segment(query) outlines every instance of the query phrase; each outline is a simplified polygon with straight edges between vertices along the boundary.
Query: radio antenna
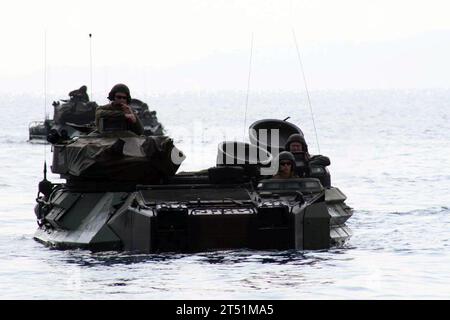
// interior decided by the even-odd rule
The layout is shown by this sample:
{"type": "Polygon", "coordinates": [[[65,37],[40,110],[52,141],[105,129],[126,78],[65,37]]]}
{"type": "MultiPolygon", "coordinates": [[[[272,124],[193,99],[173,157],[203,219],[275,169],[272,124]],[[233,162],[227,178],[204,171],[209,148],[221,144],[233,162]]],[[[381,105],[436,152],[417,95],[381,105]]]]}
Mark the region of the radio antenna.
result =
{"type": "Polygon", "coordinates": [[[310,111],[314,129],[317,146],[319,154],[320,154],[320,149],[315,121],[311,102],[310,95],[307,84],[306,78],[302,61],[297,39],[294,28],[292,26],[292,32],[296,49],[301,72],[302,75],[305,88],[310,111]]]}
{"type": "MultiPolygon", "coordinates": [[[[47,31],[48,30],[44,29],[44,78],[43,80],[44,84],[44,125],[46,128],[47,121],[49,117],[48,118],[47,109],[47,31]]],[[[46,152],[47,148],[46,143],[44,143],[44,165],[46,162],[46,152]]]]}
{"type": "Polygon", "coordinates": [[[47,30],[44,30],[44,80],[44,119],[46,120],[48,119],[47,110],[47,30]]]}
{"type": "Polygon", "coordinates": [[[92,68],[92,35],[93,34],[89,33],[90,51],[90,93],[91,99],[89,100],[93,101],[93,93],[92,95],[93,89],[93,85],[92,68]]]}
{"type": "Polygon", "coordinates": [[[253,31],[251,37],[251,42],[249,64],[249,68],[247,85],[246,100],[245,110],[244,125],[243,139],[245,140],[246,124],[247,117],[247,113],[249,98],[250,84],[252,67],[252,63],[253,47],[253,42],[254,36],[253,31]]]}

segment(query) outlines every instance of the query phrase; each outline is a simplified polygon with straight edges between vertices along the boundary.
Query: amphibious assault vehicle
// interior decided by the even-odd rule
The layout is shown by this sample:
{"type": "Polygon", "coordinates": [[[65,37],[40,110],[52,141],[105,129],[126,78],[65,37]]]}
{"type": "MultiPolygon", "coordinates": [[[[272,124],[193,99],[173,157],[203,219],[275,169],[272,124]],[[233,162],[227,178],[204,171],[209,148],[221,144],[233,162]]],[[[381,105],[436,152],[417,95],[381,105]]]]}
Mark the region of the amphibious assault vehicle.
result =
{"type": "Polygon", "coordinates": [[[338,188],[331,186],[329,172],[324,166],[311,168],[309,177],[290,179],[271,179],[270,170],[276,161],[276,155],[281,149],[291,133],[302,133],[298,127],[284,120],[266,119],[254,123],[250,128],[250,143],[226,141],[219,144],[216,165],[203,171],[175,173],[184,157],[168,137],[144,137],[113,129],[101,130],[99,134],[82,136],[76,139],[61,140],[53,145],[53,155],[52,172],[59,174],[67,182],[56,185],[44,179],[40,184],[35,211],[39,227],[34,235],[35,239],[51,247],[64,248],[84,248],[94,250],[121,250],[147,253],[160,252],[193,252],[239,248],[258,249],[299,250],[324,249],[341,245],[350,237],[351,232],[345,223],[353,212],[345,203],[346,197],[338,188]],[[263,141],[268,132],[275,129],[279,131],[279,140],[263,141]]]}
{"type": "MultiPolygon", "coordinates": [[[[29,141],[46,140],[49,134],[61,136],[68,139],[88,133],[95,129],[95,111],[98,106],[96,102],[92,101],[87,102],[74,99],[68,100],[53,101],[54,113],[53,119],[46,119],[43,121],[32,121],[29,125],[29,141]]],[[[156,115],[156,111],[150,111],[148,105],[140,100],[136,99],[131,99],[130,106],[139,117],[144,127],[144,134],[148,136],[153,135],[164,135],[164,129],[162,125],[158,120],[156,115]]]]}

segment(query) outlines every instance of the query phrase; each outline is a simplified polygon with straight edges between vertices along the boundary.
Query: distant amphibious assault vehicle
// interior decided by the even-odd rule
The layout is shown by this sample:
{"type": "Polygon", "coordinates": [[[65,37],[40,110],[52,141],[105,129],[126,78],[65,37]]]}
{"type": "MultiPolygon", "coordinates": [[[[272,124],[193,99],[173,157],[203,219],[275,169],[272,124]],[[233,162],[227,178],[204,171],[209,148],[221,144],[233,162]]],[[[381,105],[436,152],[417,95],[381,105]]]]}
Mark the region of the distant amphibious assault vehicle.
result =
{"type": "Polygon", "coordinates": [[[286,121],[271,119],[256,121],[250,128],[250,143],[226,141],[219,145],[216,166],[201,171],[175,173],[185,156],[173,144],[172,140],[164,136],[137,136],[127,131],[117,131],[111,127],[96,133],[65,140],[61,138],[53,144],[53,155],[52,172],[59,174],[67,182],[55,185],[45,179],[40,182],[35,211],[39,227],[34,235],[35,239],[49,246],[60,248],[85,248],[93,250],[123,250],[147,253],[160,252],[196,252],[209,250],[245,248],[252,249],[297,249],[301,250],[324,249],[341,245],[352,235],[345,222],[353,214],[345,202],[346,196],[337,188],[331,186],[328,168],[319,166],[311,167],[309,178],[283,179],[272,179],[268,172],[275,160],[275,155],[282,150],[287,138],[293,133],[304,134],[297,126],[286,121]],[[261,132],[269,132],[279,130],[279,140],[263,139],[261,132]]]}
{"type": "MultiPolygon", "coordinates": [[[[55,135],[56,134],[68,138],[72,138],[89,132],[95,130],[95,111],[98,106],[96,102],[92,101],[87,102],[74,99],[69,100],[53,101],[54,114],[53,119],[46,119],[43,121],[32,121],[29,125],[29,141],[46,141],[49,134],[55,135]]],[[[156,111],[150,111],[147,104],[137,99],[131,99],[130,106],[140,119],[144,128],[144,134],[148,136],[151,135],[163,135],[164,131],[163,126],[159,123],[156,115],[156,111]]]]}

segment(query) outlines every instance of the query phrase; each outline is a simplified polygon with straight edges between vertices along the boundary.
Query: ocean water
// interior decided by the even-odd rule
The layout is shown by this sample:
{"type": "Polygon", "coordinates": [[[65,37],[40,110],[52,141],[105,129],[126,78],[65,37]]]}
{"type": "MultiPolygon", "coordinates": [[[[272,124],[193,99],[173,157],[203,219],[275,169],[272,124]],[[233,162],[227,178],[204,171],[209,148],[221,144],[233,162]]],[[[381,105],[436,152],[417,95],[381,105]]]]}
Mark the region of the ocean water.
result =
{"type": "MultiPolygon", "coordinates": [[[[317,143],[305,94],[289,92],[269,92],[251,93],[247,113],[245,109],[245,93],[233,92],[160,94],[141,97],[154,109],[179,148],[188,155],[180,170],[195,170],[215,165],[217,144],[224,140],[248,140],[245,128],[260,118],[288,118],[303,129],[312,153],[331,157],[332,184],[348,195],[347,204],[354,208],[354,216],[347,222],[354,234],[345,247],[319,251],[256,251],[244,250],[222,251],[193,254],[160,254],[152,255],[111,252],[94,253],[84,250],[52,250],[34,241],[33,234],[37,227],[33,210],[44,161],[51,162],[51,146],[28,142],[28,122],[44,118],[44,98],[25,95],[4,97],[1,102],[0,161],[0,298],[7,299],[339,299],[450,299],[450,90],[412,90],[408,91],[372,91],[312,92],[311,96],[318,137],[317,143]]],[[[58,177],[50,173],[51,180],[56,181],[58,177]]],[[[47,97],[49,102],[59,97],[47,97]]]]}

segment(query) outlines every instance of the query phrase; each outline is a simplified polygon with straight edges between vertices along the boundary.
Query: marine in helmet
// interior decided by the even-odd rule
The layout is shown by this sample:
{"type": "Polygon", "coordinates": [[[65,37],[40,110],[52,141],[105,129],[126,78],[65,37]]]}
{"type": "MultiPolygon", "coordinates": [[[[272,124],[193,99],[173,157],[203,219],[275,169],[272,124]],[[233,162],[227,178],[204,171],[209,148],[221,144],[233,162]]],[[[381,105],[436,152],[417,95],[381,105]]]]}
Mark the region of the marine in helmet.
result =
{"type": "Polygon", "coordinates": [[[103,106],[97,108],[95,116],[95,121],[97,128],[101,131],[100,127],[100,123],[101,119],[110,119],[120,121],[124,124],[126,129],[133,132],[138,135],[142,135],[144,131],[142,124],[140,120],[133,111],[129,104],[131,100],[130,90],[126,85],[122,84],[116,84],[109,93],[108,98],[111,102],[110,104],[103,106]]]}
{"type": "Polygon", "coordinates": [[[279,155],[277,159],[279,164],[278,168],[278,172],[271,178],[276,179],[285,179],[298,178],[297,174],[296,173],[296,167],[294,155],[290,152],[286,151],[282,151],[279,155]]]}
{"type": "Polygon", "coordinates": [[[285,150],[290,152],[294,155],[296,165],[296,169],[298,176],[303,177],[309,175],[309,168],[311,165],[324,166],[324,167],[330,165],[330,161],[328,157],[320,155],[311,156],[308,150],[308,146],[305,139],[303,135],[299,134],[292,134],[288,139],[285,146],[285,150]]]}
{"type": "Polygon", "coordinates": [[[87,86],[83,85],[78,89],[76,89],[70,92],[69,95],[70,99],[77,102],[79,101],[82,102],[89,102],[89,97],[87,93],[87,86]]]}

